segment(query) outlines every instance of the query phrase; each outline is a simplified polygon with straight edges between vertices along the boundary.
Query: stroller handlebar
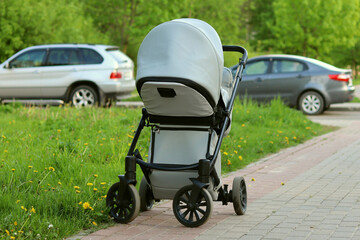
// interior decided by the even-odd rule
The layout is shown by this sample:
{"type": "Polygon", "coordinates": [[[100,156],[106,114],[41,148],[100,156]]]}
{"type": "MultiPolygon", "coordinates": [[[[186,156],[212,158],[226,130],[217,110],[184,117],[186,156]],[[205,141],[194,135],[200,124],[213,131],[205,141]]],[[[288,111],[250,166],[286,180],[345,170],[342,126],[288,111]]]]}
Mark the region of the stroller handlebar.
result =
{"type": "Polygon", "coordinates": [[[244,67],[248,59],[248,53],[246,49],[240,46],[232,45],[223,45],[223,51],[230,52],[239,52],[243,54],[243,56],[240,62],[240,64],[244,65],[244,67]]]}

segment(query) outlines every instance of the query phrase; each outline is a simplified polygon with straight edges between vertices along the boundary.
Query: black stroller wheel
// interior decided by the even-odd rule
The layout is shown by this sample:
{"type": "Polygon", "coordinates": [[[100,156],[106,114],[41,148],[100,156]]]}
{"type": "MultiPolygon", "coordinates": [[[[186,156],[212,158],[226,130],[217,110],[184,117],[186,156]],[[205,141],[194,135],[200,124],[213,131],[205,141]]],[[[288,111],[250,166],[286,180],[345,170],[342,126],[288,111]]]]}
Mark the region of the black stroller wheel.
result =
{"type": "Polygon", "coordinates": [[[206,189],[202,188],[196,200],[192,202],[191,198],[193,191],[193,185],[188,185],[180,189],[175,195],[173,202],[173,211],[175,216],[180,223],[187,227],[197,227],[205,223],[211,215],[213,206],[213,202],[210,193],[206,189]]]}
{"type": "Polygon", "coordinates": [[[247,193],[245,181],[243,177],[238,176],[233,179],[232,194],[233,206],[236,214],[239,215],[244,215],[246,211],[247,205],[247,193]]]}
{"type": "Polygon", "coordinates": [[[143,177],[141,181],[139,189],[140,201],[140,210],[143,211],[150,211],[154,203],[154,197],[151,189],[149,184],[147,182],[145,177],[143,177]]]}
{"type": "Polygon", "coordinates": [[[113,217],[116,222],[122,223],[126,223],[130,222],[136,218],[139,213],[140,209],[140,198],[138,193],[134,185],[128,184],[123,195],[124,196],[119,196],[120,185],[119,181],[111,186],[107,194],[106,204],[110,209],[109,215],[113,217]]]}

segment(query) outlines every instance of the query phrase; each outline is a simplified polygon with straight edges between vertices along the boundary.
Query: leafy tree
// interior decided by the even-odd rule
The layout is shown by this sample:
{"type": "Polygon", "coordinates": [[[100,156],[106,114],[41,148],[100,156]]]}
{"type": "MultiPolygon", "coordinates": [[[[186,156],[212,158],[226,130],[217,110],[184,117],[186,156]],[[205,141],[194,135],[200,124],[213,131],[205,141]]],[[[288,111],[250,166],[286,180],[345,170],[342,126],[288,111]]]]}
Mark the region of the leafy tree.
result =
{"type": "Polygon", "coordinates": [[[26,47],[38,44],[61,43],[91,43],[102,42],[107,43],[107,37],[102,37],[92,25],[92,19],[84,16],[82,4],[76,1],[64,0],[59,0],[55,1],[49,0],[0,0],[0,61],[4,60],[16,52],[26,47]]]}

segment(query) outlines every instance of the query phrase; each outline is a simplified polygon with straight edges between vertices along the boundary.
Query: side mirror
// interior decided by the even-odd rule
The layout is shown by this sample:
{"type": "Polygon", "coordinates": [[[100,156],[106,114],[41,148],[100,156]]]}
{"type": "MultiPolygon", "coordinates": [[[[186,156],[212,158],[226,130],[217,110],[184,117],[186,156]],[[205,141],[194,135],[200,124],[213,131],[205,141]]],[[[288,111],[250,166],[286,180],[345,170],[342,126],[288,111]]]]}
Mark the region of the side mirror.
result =
{"type": "Polygon", "coordinates": [[[7,62],[5,65],[6,70],[7,69],[11,69],[12,67],[13,66],[9,63],[11,62],[7,62]]]}

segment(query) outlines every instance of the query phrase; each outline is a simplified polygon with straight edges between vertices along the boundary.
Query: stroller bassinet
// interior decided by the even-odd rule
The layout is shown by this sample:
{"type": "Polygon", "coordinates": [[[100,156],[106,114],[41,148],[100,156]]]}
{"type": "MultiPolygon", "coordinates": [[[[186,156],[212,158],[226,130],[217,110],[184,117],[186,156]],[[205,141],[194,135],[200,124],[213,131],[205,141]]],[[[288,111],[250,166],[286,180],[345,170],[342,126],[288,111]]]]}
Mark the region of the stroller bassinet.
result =
{"type": "Polygon", "coordinates": [[[204,224],[211,214],[212,208],[212,201],[233,202],[237,214],[244,214],[246,207],[246,186],[243,177],[235,177],[233,184],[233,189],[228,192],[227,186],[221,187],[221,154],[219,153],[222,140],[230,129],[230,123],[231,113],[238,84],[247,59],[247,53],[244,48],[237,46],[222,46],[219,36],[209,24],[197,19],[178,19],[161,24],[150,31],[141,45],[138,54],[137,83],[137,89],[144,103],[143,115],[126,159],[125,166],[126,176],[119,176],[120,181],[111,187],[107,196],[107,203],[110,208],[110,213],[117,222],[126,223],[133,220],[139,212],[139,208],[144,211],[149,210],[152,206],[154,200],[173,199],[174,216],[185,226],[194,227],[204,224]],[[151,138],[147,163],[143,160],[140,153],[135,149],[140,133],[144,127],[151,127],[151,138]],[[224,67],[223,51],[237,51],[243,54],[234,82],[230,70],[224,67]],[[139,187],[140,197],[134,186],[136,182],[136,164],[140,165],[144,175],[139,187]]]}

